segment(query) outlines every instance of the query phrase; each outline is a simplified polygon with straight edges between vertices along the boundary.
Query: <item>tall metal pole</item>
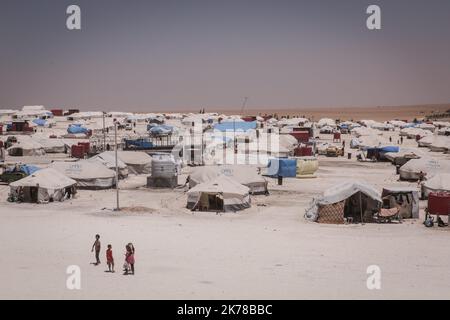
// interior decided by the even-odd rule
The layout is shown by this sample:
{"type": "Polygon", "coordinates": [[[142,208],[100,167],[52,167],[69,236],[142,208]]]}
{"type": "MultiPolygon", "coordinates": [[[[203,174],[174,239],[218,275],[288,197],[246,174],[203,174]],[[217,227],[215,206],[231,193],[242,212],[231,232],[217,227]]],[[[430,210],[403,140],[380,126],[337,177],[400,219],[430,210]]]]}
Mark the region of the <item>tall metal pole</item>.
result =
{"type": "Polygon", "coordinates": [[[116,183],[116,211],[120,211],[119,200],[119,177],[118,158],[118,152],[117,133],[117,122],[114,122],[115,138],[115,155],[116,183]]]}
{"type": "Polygon", "coordinates": [[[236,134],[235,121],[235,117],[233,117],[233,152],[234,154],[238,153],[235,151],[237,151],[236,134]]]}
{"type": "Polygon", "coordinates": [[[243,115],[243,112],[246,106],[248,99],[248,97],[244,97],[244,99],[241,110],[241,115],[243,115]]]}
{"type": "Polygon", "coordinates": [[[103,118],[103,151],[106,151],[106,136],[105,119],[105,113],[104,111],[102,112],[103,118]]]}

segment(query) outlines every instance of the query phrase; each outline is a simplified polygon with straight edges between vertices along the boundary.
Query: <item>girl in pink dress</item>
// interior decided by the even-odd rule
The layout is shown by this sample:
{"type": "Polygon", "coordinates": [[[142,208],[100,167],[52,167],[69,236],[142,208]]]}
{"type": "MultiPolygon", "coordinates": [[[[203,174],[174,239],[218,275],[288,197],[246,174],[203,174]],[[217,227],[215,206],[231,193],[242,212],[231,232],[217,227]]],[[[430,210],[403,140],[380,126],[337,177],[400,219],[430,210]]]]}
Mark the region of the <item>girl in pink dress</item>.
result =
{"type": "Polygon", "coordinates": [[[128,275],[131,270],[131,274],[134,275],[135,273],[134,265],[135,263],[135,256],[134,258],[135,251],[134,247],[132,243],[128,243],[130,244],[126,245],[126,251],[125,258],[126,266],[124,275],[128,275]]]}

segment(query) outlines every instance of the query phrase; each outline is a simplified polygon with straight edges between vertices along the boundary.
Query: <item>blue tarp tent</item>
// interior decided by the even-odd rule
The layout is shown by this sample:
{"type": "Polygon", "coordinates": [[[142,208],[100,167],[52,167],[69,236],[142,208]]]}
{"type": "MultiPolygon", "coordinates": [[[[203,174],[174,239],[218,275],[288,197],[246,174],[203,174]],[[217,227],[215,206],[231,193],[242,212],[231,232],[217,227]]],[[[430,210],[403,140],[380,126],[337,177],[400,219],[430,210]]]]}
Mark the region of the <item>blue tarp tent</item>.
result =
{"type": "Polygon", "coordinates": [[[151,134],[155,135],[159,135],[172,134],[174,129],[174,127],[167,125],[149,125],[148,124],[147,129],[151,134]]]}
{"type": "Polygon", "coordinates": [[[153,143],[147,140],[143,139],[139,139],[131,140],[125,139],[125,145],[126,149],[130,149],[141,150],[150,149],[154,147],[153,143]]]}
{"type": "Polygon", "coordinates": [[[273,177],[296,177],[297,165],[297,160],[295,159],[280,158],[276,158],[274,159],[270,159],[269,162],[268,166],[267,175],[273,177]]]}
{"type": "Polygon", "coordinates": [[[45,126],[47,123],[47,121],[43,119],[41,119],[37,118],[39,119],[34,119],[32,122],[35,124],[39,126],[45,126]]]}
{"type": "Polygon", "coordinates": [[[239,121],[225,121],[227,122],[222,122],[214,125],[214,129],[220,131],[246,131],[257,128],[257,122],[255,121],[251,122],[239,121]]]}
{"type": "Polygon", "coordinates": [[[67,130],[69,132],[67,133],[73,134],[88,133],[88,129],[87,129],[83,127],[79,124],[72,124],[74,125],[70,125],[67,130]]]}
{"type": "Polygon", "coordinates": [[[401,149],[397,146],[384,146],[386,147],[381,147],[380,150],[382,153],[392,152],[396,153],[400,151],[398,150],[401,149]]]}
{"type": "Polygon", "coordinates": [[[34,173],[39,170],[41,169],[35,166],[29,165],[21,165],[20,167],[20,171],[24,172],[25,174],[30,175],[34,173]]]}
{"type": "Polygon", "coordinates": [[[367,148],[367,158],[371,158],[369,159],[375,158],[378,160],[385,160],[385,154],[389,152],[391,153],[395,153],[399,152],[399,147],[397,146],[385,146],[383,147],[367,148]]]}
{"type": "Polygon", "coordinates": [[[29,165],[20,165],[18,168],[14,167],[12,167],[6,170],[6,172],[15,172],[17,168],[18,170],[19,171],[25,173],[26,175],[30,175],[34,173],[39,170],[41,169],[35,166],[29,165]]]}

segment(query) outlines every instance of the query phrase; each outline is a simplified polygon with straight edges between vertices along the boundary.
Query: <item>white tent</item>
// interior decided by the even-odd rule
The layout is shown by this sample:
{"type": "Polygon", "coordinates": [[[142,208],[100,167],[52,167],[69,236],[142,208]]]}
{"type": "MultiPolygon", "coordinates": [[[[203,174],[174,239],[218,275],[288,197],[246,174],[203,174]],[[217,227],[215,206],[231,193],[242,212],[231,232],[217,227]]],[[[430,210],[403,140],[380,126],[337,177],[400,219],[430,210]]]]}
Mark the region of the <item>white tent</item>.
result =
{"type": "Polygon", "coordinates": [[[358,139],[359,143],[358,145],[359,149],[363,149],[380,147],[392,145],[387,139],[381,136],[376,135],[372,135],[370,136],[363,136],[359,138],[358,139]]]}
{"type": "Polygon", "coordinates": [[[367,127],[371,127],[377,123],[376,121],[372,120],[360,120],[359,122],[363,124],[363,125],[367,127]]]}
{"type": "Polygon", "coordinates": [[[116,184],[115,172],[97,161],[87,160],[81,160],[73,162],[53,162],[50,167],[55,169],[76,181],[78,187],[89,189],[105,189],[114,187],[116,184]]]}
{"type": "Polygon", "coordinates": [[[263,194],[267,193],[267,181],[257,171],[257,167],[248,165],[225,165],[223,166],[203,166],[194,168],[194,171],[189,176],[189,187],[192,188],[199,184],[213,180],[219,176],[224,175],[249,188],[251,194],[263,194]]]}
{"type": "Polygon", "coordinates": [[[187,192],[187,208],[192,210],[209,211],[238,211],[250,207],[250,203],[249,188],[235,181],[228,177],[222,175],[210,181],[203,183],[197,185],[187,192]]]}
{"type": "Polygon", "coordinates": [[[422,123],[418,125],[417,124],[417,128],[423,129],[424,130],[428,130],[432,132],[434,132],[435,128],[436,127],[432,124],[422,123]]]}
{"type": "Polygon", "coordinates": [[[47,138],[43,137],[33,136],[32,139],[41,145],[44,149],[45,153],[64,153],[66,150],[66,145],[64,141],[60,139],[52,138],[47,138]]]}
{"type": "Polygon", "coordinates": [[[436,127],[446,127],[450,128],[450,122],[448,121],[437,121],[433,122],[433,125],[436,127]]]}
{"type": "Polygon", "coordinates": [[[395,126],[392,124],[386,123],[382,123],[376,122],[371,125],[371,128],[383,131],[391,131],[395,130],[395,126]]]}
{"type": "Polygon", "coordinates": [[[325,126],[336,127],[336,121],[332,119],[328,118],[322,118],[324,119],[320,119],[317,124],[317,127],[320,128],[325,126]]]}
{"type": "Polygon", "coordinates": [[[122,161],[127,165],[129,173],[136,174],[150,174],[152,165],[152,157],[145,152],[135,151],[118,151],[118,158],[122,161]]]}
{"type": "Polygon", "coordinates": [[[321,127],[319,132],[322,134],[330,134],[334,132],[335,128],[331,126],[327,125],[321,127]]]}
{"type": "Polygon", "coordinates": [[[259,139],[255,139],[247,145],[243,143],[238,144],[238,147],[241,152],[245,153],[247,151],[244,149],[248,148],[249,153],[253,154],[258,153],[270,155],[276,157],[286,157],[290,155],[294,149],[298,142],[294,136],[287,134],[272,134],[270,135],[262,135],[259,139]]]}
{"type": "Polygon", "coordinates": [[[407,123],[403,121],[399,120],[392,120],[388,122],[393,125],[395,127],[401,127],[406,125],[407,123]]]}
{"type": "Polygon", "coordinates": [[[352,129],[351,128],[351,133],[358,138],[360,137],[367,136],[373,136],[382,135],[383,133],[377,130],[371,129],[373,128],[361,127],[357,127],[352,129]]]}
{"type": "Polygon", "coordinates": [[[428,135],[421,138],[418,142],[418,146],[421,147],[428,147],[435,141],[436,137],[437,136],[432,135],[428,135]]]}
{"type": "Polygon", "coordinates": [[[16,113],[19,110],[4,109],[0,109],[0,117],[3,116],[10,116],[16,113]]]}
{"type": "MultiPolygon", "coordinates": [[[[304,118],[300,118],[294,117],[296,118],[289,118],[291,119],[284,118],[279,121],[278,122],[278,126],[300,126],[300,125],[302,126],[309,122],[309,119],[304,118]]],[[[273,119],[275,118],[270,118],[273,119]]]]}
{"type": "Polygon", "coordinates": [[[31,106],[24,106],[22,107],[22,111],[28,112],[29,111],[44,111],[46,110],[44,106],[40,105],[35,105],[31,106]]]}
{"type": "Polygon", "coordinates": [[[33,174],[22,179],[11,183],[10,188],[11,192],[10,196],[14,199],[20,199],[21,201],[42,203],[54,201],[63,201],[68,193],[73,195],[75,192],[76,181],[55,170],[50,168],[39,170],[34,173],[33,174]]]}
{"type": "Polygon", "coordinates": [[[450,137],[438,136],[436,136],[434,141],[433,141],[429,147],[430,150],[434,152],[446,152],[450,150],[450,137]]]}
{"type": "Polygon", "coordinates": [[[333,223],[340,224],[344,223],[344,218],[352,217],[354,221],[360,221],[362,214],[362,219],[367,219],[371,218],[374,211],[378,210],[382,202],[380,193],[370,185],[360,181],[350,180],[338,184],[324,191],[323,195],[315,199],[311,202],[310,207],[306,209],[305,216],[307,220],[325,223],[333,223]]]}
{"type": "Polygon", "coordinates": [[[400,136],[406,136],[411,139],[415,138],[418,136],[421,138],[426,137],[424,136],[432,135],[432,132],[428,130],[425,130],[420,128],[416,128],[412,127],[413,128],[405,128],[401,130],[400,131],[400,136]]]}
{"type": "MultiPolygon", "coordinates": [[[[278,135],[279,139],[279,145],[291,151],[298,145],[298,143],[297,139],[293,136],[289,134],[280,134],[282,135],[278,135]]],[[[278,137],[274,135],[270,138],[275,138],[278,137]]]]}
{"type": "Polygon", "coordinates": [[[424,181],[422,184],[422,192],[425,198],[428,198],[429,193],[432,192],[444,192],[442,191],[450,192],[450,173],[441,173],[437,175],[436,175],[428,180],[424,181]]]}
{"type": "Polygon", "coordinates": [[[413,159],[409,161],[400,168],[400,178],[403,180],[419,180],[421,171],[424,175],[425,173],[425,178],[430,179],[436,174],[440,174],[446,172],[450,172],[450,160],[440,160],[424,157],[423,157],[419,159],[413,159]]]}
{"type": "Polygon", "coordinates": [[[450,127],[441,127],[443,128],[439,129],[437,133],[439,134],[437,135],[450,136],[450,127]]]}
{"type": "MultiPolygon", "coordinates": [[[[107,151],[102,153],[101,153],[89,159],[90,160],[99,162],[108,168],[115,171],[116,169],[116,165],[115,152],[111,151],[107,151]]],[[[127,177],[129,172],[129,171],[126,164],[118,157],[117,161],[117,165],[119,173],[119,178],[123,179],[127,177]]]]}
{"type": "Polygon", "coordinates": [[[418,150],[413,149],[409,148],[401,148],[399,152],[389,152],[384,154],[385,158],[392,162],[395,165],[403,165],[408,161],[412,159],[420,159],[423,155],[423,153],[418,150]]]}
{"type": "Polygon", "coordinates": [[[40,156],[45,155],[45,151],[43,146],[39,143],[31,139],[22,139],[24,140],[20,140],[7,149],[9,155],[12,156],[40,156]]]}

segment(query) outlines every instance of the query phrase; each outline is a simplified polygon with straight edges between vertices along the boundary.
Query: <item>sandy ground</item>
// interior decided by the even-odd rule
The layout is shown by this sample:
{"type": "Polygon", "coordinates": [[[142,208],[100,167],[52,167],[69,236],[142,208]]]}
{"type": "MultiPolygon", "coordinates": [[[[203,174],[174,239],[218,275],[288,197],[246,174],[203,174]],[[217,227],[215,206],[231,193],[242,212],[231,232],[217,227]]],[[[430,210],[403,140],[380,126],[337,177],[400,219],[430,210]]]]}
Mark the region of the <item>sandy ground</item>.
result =
{"type": "MultiPolygon", "coordinates": [[[[0,242],[5,250],[0,259],[2,270],[0,274],[0,299],[49,298],[74,299],[111,298],[128,299],[139,298],[162,299],[241,299],[360,298],[364,299],[401,298],[450,299],[450,256],[447,244],[450,240],[450,228],[425,228],[422,224],[423,219],[406,221],[402,224],[322,225],[305,221],[303,217],[305,208],[314,196],[320,194],[325,188],[350,177],[364,180],[380,188],[387,185],[408,183],[398,182],[394,167],[389,163],[359,163],[354,159],[320,157],[320,168],[315,179],[285,179],[283,186],[277,186],[275,180],[270,180],[270,196],[256,196],[252,198],[252,207],[240,213],[192,213],[184,208],[186,201],[184,190],[153,190],[145,188],[145,176],[133,176],[121,182],[121,206],[136,209],[114,212],[115,191],[80,191],[76,199],[69,201],[44,205],[24,204],[10,204],[6,200],[10,188],[0,185],[0,242]],[[96,233],[101,234],[103,263],[106,244],[112,244],[116,262],[116,270],[121,271],[125,243],[132,241],[136,247],[136,276],[105,273],[106,265],[93,266],[94,257],[90,250],[96,233]],[[67,290],[66,285],[66,267],[77,264],[81,269],[81,290],[67,290]],[[369,265],[378,265],[381,269],[381,290],[368,290],[366,286],[366,270],[369,265]]],[[[436,157],[449,158],[448,155],[436,154],[436,157]]],[[[407,139],[405,144],[414,145],[413,141],[407,139]]],[[[180,184],[186,177],[180,176],[180,184]]],[[[422,214],[425,202],[421,202],[422,214]]]]}

